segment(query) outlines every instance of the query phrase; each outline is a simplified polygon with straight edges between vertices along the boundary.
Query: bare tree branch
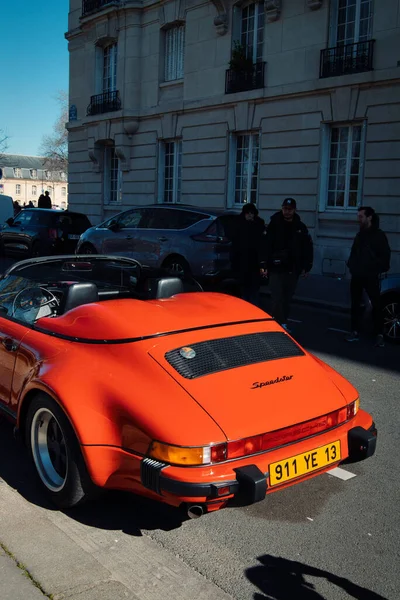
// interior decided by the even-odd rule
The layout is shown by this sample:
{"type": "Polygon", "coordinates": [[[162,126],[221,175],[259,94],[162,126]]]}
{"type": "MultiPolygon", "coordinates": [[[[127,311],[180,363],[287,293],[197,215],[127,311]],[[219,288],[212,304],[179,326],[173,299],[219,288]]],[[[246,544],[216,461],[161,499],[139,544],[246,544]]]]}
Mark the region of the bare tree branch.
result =
{"type": "Polygon", "coordinates": [[[8,147],[8,143],[9,137],[2,128],[1,130],[0,128],[0,158],[2,158],[2,155],[7,152],[8,147]]]}
{"type": "Polygon", "coordinates": [[[51,171],[58,171],[67,172],[68,168],[68,133],[65,126],[68,120],[68,95],[66,91],[60,91],[57,96],[57,100],[60,105],[60,115],[54,125],[52,133],[43,136],[39,151],[40,155],[45,156],[44,167],[51,171]]]}

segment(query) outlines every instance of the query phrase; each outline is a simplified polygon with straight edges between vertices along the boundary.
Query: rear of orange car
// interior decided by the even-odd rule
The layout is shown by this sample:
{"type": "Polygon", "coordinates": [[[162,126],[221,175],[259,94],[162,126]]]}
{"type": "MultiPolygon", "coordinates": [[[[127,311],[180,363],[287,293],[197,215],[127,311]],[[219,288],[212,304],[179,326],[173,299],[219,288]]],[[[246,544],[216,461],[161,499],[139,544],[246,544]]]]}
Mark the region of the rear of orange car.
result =
{"type": "Polygon", "coordinates": [[[263,499],[266,494],[328,470],[346,459],[360,460],[374,454],[376,442],[376,430],[370,415],[360,409],[356,390],[337,373],[307,353],[274,322],[269,322],[260,327],[260,323],[248,324],[207,332],[208,339],[201,341],[205,332],[182,334],[161,341],[149,353],[207,413],[220,426],[225,438],[201,447],[184,447],[162,440],[154,440],[141,464],[142,483],[174,503],[177,497],[184,502],[204,505],[206,510],[218,509],[234,496],[240,501],[251,503],[263,499]]]}

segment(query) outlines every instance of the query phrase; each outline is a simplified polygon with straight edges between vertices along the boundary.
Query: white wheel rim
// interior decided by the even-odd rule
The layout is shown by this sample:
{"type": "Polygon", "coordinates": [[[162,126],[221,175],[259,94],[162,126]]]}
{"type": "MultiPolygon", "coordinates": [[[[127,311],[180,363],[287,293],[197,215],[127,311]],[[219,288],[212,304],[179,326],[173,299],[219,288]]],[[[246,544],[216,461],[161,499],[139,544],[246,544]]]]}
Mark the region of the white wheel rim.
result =
{"type": "Polygon", "coordinates": [[[66,447],[65,438],[59,423],[53,413],[48,408],[40,408],[35,414],[32,421],[31,430],[31,444],[32,452],[37,471],[42,482],[51,492],[58,492],[62,490],[66,481],[68,470],[68,458],[66,447]]]}

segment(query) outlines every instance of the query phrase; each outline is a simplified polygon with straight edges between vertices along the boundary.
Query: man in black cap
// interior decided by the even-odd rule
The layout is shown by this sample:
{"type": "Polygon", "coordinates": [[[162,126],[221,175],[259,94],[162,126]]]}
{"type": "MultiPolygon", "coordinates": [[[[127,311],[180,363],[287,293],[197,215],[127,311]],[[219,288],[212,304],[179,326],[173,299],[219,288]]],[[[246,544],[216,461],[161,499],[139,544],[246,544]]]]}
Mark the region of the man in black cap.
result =
{"type": "Polygon", "coordinates": [[[284,328],[288,330],[287,324],[290,304],[295,291],[300,273],[304,276],[311,270],[313,262],[313,244],[307,228],[296,212],[296,201],[292,198],[287,198],[283,201],[282,210],[273,215],[267,228],[266,244],[267,260],[267,266],[269,278],[272,304],[271,311],[274,317],[284,328]]]}

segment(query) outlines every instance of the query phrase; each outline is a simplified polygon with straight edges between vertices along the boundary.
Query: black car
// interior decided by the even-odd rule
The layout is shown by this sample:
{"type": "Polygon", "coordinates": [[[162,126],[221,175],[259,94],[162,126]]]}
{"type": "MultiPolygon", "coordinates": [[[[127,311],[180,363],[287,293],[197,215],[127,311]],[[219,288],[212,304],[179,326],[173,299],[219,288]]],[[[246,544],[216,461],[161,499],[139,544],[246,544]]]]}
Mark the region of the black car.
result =
{"type": "Polygon", "coordinates": [[[82,233],[92,226],[86,215],[77,212],[59,211],[50,209],[30,208],[21,210],[14,218],[9,218],[0,231],[0,253],[4,255],[11,254],[25,255],[31,257],[58,254],[67,254],[74,253],[77,243],[82,233]]]}

